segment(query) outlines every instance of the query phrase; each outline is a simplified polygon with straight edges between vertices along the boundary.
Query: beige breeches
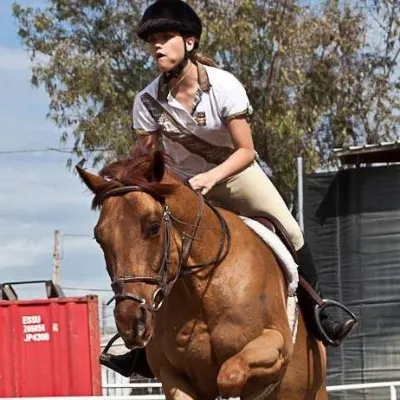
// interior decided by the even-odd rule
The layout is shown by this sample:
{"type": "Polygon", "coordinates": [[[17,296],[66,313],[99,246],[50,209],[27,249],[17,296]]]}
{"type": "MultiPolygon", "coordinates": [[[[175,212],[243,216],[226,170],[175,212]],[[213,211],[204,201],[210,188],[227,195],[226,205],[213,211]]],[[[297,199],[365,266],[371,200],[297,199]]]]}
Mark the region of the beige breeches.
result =
{"type": "Polygon", "coordinates": [[[297,222],[290,212],[281,196],[275,187],[256,162],[240,173],[217,185],[207,194],[207,198],[213,201],[222,207],[230,210],[244,216],[262,216],[265,212],[279,220],[288,233],[296,250],[300,249],[304,245],[304,240],[302,232],[297,222]]]}

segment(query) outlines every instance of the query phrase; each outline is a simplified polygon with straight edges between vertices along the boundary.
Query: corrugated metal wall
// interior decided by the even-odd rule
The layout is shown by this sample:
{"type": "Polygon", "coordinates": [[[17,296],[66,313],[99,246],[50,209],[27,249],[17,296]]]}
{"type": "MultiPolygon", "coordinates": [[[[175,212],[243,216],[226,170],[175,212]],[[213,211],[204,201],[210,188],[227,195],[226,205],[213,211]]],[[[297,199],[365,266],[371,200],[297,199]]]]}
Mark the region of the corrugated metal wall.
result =
{"type": "Polygon", "coordinates": [[[100,347],[98,313],[98,303],[96,295],[86,297],[38,300],[10,301],[0,301],[0,397],[59,396],[76,395],[101,395],[101,384],[100,367],[98,361],[100,347]]]}
{"type": "MultiPolygon", "coordinates": [[[[340,348],[329,348],[328,357],[328,381],[330,385],[391,381],[399,380],[400,372],[400,166],[391,166],[343,170],[336,174],[314,174],[304,178],[305,233],[316,259],[325,296],[340,301],[351,308],[360,318],[359,328],[340,348]]],[[[350,391],[346,393],[331,394],[330,399],[353,400],[388,399],[388,389],[350,391]]]]}

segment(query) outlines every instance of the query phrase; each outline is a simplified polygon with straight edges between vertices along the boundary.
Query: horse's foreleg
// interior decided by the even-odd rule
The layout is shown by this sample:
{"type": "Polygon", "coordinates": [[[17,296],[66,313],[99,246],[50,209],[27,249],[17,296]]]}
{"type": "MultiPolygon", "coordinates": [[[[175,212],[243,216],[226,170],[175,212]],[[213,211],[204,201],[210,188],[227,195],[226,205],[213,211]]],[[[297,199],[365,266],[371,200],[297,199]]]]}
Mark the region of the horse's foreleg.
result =
{"type": "Polygon", "coordinates": [[[190,383],[185,380],[179,375],[175,373],[170,369],[162,368],[160,371],[160,375],[162,383],[163,390],[165,394],[167,400],[195,400],[199,398],[195,391],[190,383]]]}
{"type": "MultiPolygon", "coordinates": [[[[237,354],[226,361],[221,367],[217,381],[221,396],[225,398],[242,396],[247,382],[252,378],[252,393],[262,391],[264,396],[267,391],[272,391],[275,387],[276,383],[281,379],[285,367],[289,360],[292,351],[292,347],[279,331],[272,329],[265,329],[261,335],[249,343],[237,354]]],[[[246,394],[249,391],[245,390],[246,394]]]]}

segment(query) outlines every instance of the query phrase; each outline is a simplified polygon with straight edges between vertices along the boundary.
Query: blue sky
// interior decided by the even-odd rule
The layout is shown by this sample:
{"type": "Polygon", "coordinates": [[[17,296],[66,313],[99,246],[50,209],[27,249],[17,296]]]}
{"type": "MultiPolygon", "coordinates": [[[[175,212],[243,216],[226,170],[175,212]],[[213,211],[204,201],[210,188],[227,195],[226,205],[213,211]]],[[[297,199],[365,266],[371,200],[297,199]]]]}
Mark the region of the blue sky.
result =
{"type": "MultiPolygon", "coordinates": [[[[80,182],[77,176],[66,169],[67,154],[52,152],[6,154],[7,151],[60,147],[58,130],[46,117],[48,106],[48,100],[45,92],[31,87],[29,58],[17,35],[17,25],[11,13],[12,0],[1,0],[0,5],[0,265],[0,282],[43,279],[52,279],[52,258],[55,229],[60,229],[62,236],[61,286],[68,287],[109,289],[109,281],[100,249],[92,238],[97,213],[90,210],[91,195],[80,182]]],[[[17,289],[22,298],[39,297],[45,293],[41,285],[17,289]]],[[[73,296],[87,294],[87,290],[65,290],[66,294],[73,296]]],[[[21,0],[20,4],[36,6],[44,3],[38,0],[21,0]]],[[[100,297],[107,297],[111,293],[99,292],[100,297]]]]}

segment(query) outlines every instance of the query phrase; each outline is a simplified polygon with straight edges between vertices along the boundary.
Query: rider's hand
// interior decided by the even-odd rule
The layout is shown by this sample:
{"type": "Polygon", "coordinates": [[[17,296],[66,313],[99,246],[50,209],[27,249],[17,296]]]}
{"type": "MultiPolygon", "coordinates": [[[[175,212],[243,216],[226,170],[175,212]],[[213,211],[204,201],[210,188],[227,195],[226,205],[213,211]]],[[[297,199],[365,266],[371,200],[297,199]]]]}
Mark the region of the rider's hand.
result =
{"type": "Polygon", "coordinates": [[[193,190],[198,191],[200,191],[202,195],[206,195],[215,185],[218,181],[217,177],[215,175],[212,171],[212,170],[207,172],[196,175],[190,179],[189,178],[189,183],[193,190]]]}

